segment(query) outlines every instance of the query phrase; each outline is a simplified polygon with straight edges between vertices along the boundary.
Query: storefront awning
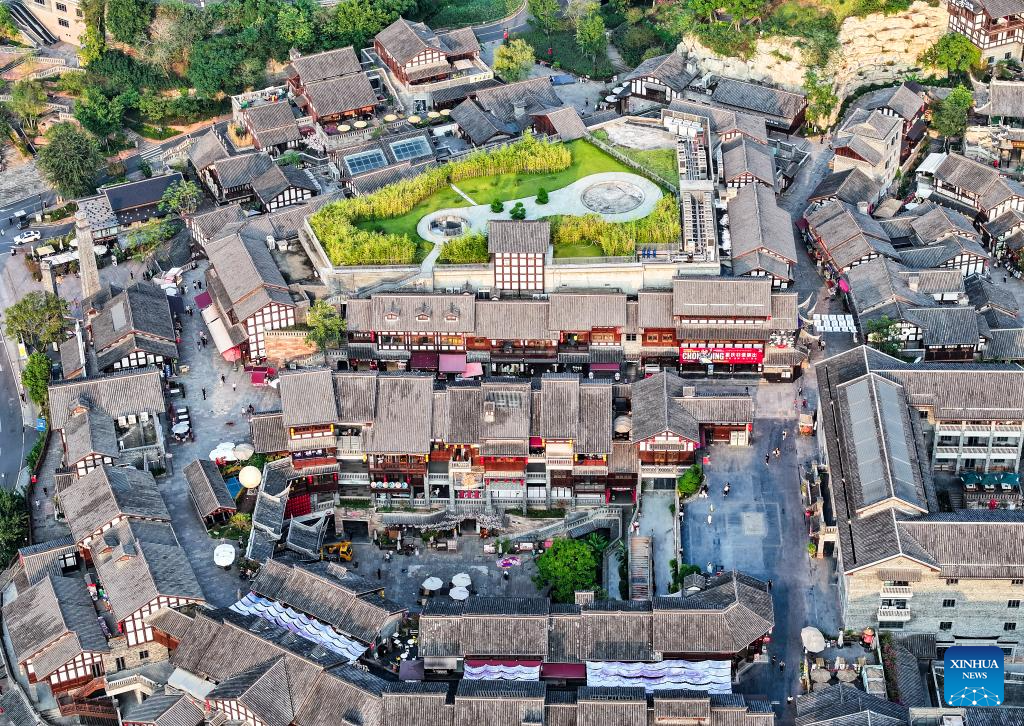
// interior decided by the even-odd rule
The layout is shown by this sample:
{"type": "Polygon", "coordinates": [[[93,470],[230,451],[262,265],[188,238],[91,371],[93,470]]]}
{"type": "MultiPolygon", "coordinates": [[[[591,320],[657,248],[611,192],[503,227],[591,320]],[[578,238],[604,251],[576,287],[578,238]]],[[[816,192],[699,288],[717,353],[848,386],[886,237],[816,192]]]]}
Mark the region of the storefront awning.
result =
{"type": "Polygon", "coordinates": [[[541,667],[541,678],[566,679],[586,679],[586,665],[582,663],[577,664],[569,663],[543,663],[541,667]]]}
{"type": "Polygon", "coordinates": [[[443,373],[462,373],[466,368],[466,353],[442,353],[439,357],[439,371],[443,373]]]}
{"type": "Polygon", "coordinates": [[[204,310],[212,305],[212,299],[210,294],[208,291],[204,291],[197,295],[194,299],[196,305],[200,310],[204,310]]]}
{"type": "Polygon", "coordinates": [[[237,360],[241,357],[241,353],[238,347],[234,346],[222,319],[218,315],[215,307],[208,307],[202,311],[202,316],[207,325],[212,339],[217,349],[227,361],[232,362],[237,360]]]}
{"type": "Polygon", "coordinates": [[[478,377],[483,375],[483,371],[482,364],[478,362],[468,362],[463,373],[463,377],[478,377]]]}
{"type": "Polygon", "coordinates": [[[426,351],[413,351],[411,355],[410,367],[414,369],[437,370],[439,361],[437,353],[426,351]]]}
{"type": "Polygon", "coordinates": [[[251,372],[251,381],[254,386],[261,386],[266,385],[267,372],[262,370],[255,370],[251,372]]]}
{"type": "Polygon", "coordinates": [[[620,363],[605,362],[600,363],[591,363],[589,366],[590,370],[596,372],[618,372],[620,369],[620,363]]]}

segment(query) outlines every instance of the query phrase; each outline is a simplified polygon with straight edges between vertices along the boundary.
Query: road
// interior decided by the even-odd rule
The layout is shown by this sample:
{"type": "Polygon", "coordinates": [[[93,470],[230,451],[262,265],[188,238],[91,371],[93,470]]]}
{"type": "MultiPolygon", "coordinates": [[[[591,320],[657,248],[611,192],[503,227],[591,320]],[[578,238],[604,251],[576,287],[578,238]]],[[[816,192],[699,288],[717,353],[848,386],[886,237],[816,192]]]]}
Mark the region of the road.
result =
{"type": "Polygon", "coordinates": [[[524,1],[518,12],[513,16],[502,21],[472,27],[480,42],[487,42],[502,39],[506,30],[510,34],[522,32],[528,29],[528,23],[529,15],[526,2],[524,1]]]}

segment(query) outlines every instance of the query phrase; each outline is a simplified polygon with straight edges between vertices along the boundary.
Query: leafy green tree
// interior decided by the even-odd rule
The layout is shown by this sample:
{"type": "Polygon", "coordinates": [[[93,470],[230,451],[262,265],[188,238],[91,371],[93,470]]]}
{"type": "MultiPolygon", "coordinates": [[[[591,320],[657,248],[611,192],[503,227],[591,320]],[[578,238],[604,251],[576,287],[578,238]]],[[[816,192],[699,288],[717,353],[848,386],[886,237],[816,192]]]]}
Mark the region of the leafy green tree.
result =
{"type": "Polygon", "coordinates": [[[687,7],[694,15],[710,23],[715,21],[715,13],[722,4],[716,0],[690,0],[687,7]]]}
{"type": "Polygon", "coordinates": [[[962,137],[966,130],[970,108],[973,103],[973,96],[970,90],[961,85],[951,90],[947,97],[940,102],[933,112],[933,124],[935,128],[944,138],[947,144],[949,139],[962,137]]]}
{"type": "Polygon", "coordinates": [[[702,467],[698,464],[694,464],[685,471],[677,480],[677,489],[681,497],[687,497],[696,493],[700,486],[703,476],[702,467]]]}
{"type": "Polygon", "coordinates": [[[731,16],[734,28],[739,29],[742,22],[752,20],[757,18],[764,12],[765,4],[764,0],[725,0],[724,7],[727,13],[731,16]]]}
{"type": "Polygon", "coordinates": [[[8,6],[4,3],[0,3],[0,39],[16,39],[19,35],[19,31],[13,19],[8,6]]]}
{"type": "Polygon", "coordinates": [[[558,29],[560,22],[559,18],[560,6],[557,0],[528,0],[528,9],[533,18],[532,25],[543,32],[545,36],[550,37],[551,32],[558,29]]]}
{"type": "Polygon", "coordinates": [[[48,181],[64,199],[72,199],[88,195],[95,191],[97,175],[103,165],[104,160],[95,141],[90,135],[70,122],[55,124],[46,134],[47,144],[39,150],[38,163],[48,181]]]}
{"type": "Polygon", "coordinates": [[[0,560],[6,567],[17,555],[17,550],[28,543],[28,535],[29,517],[26,498],[21,493],[5,489],[0,491],[0,560]]]}
{"type": "Polygon", "coordinates": [[[105,25],[114,39],[127,44],[135,44],[145,40],[154,14],[154,5],[148,0],[106,0],[106,16],[105,25]]]}
{"type": "Polygon", "coordinates": [[[526,215],[526,211],[525,207],[522,202],[516,202],[516,203],[510,212],[510,218],[514,220],[521,220],[525,219],[526,215]]]}
{"type": "Polygon", "coordinates": [[[580,18],[576,25],[576,44],[583,54],[590,58],[591,62],[595,62],[599,54],[603,53],[607,47],[606,27],[602,16],[595,11],[580,18]]]}
{"type": "Polygon", "coordinates": [[[185,217],[195,213],[202,201],[202,192],[198,185],[190,180],[184,180],[170,185],[163,194],[159,205],[160,211],[168,211],[185,217]]]}
{"type": "Polygon", "coordinates": [[[805,74],[803,87],[807,96],[807,118],[811,123],[819,128],[824,128],[839,102],[830,80],[821,78],[815,69],[808,69],[805,74]]]}
{"type": "Polygon", "coordinates": [[[224,35],[201,40],[192,49],[188,66],[187,76],[198,94],[208,97],[212,97],[220,93],[233,93],[243,88],[245,84],[240,72],[247,57],[244,49],[233,36],[224,35]]]}
{"type": "Polygon", "coordinates": [[[280,166],[296,166],[302,164],[302,157],[298,152],[291,150],[281,155],[277,160],[277,164],[280,166]]]}
{"type": "Polygon", "coordinates": [[[524,40],[516,38],[504,43],[495,50],[493,66],[494,71],[507,82],[515,82],[527,78],[535,60],[534,48],[524,40]]]}
{"type": "Polygon", "coordinates": [[[952,32],[944,35],[930,48],[923,53],[919,59],[923,64],[935,68],[944,68],[950,73],[962,73],[980,64],[981,58],[981,52],[967,37],[958,33],[952,32]]]}
{"type": "Polygon", "coordinates": [[[251,531],[252,527],[252,519],[250,514],[237,513],[229,519],[229,526],[245,534],[251,531]]]}
{"type": "Polygon", "coordinates": [[[87,26],[79,39],[79,47],[78,55],[83,65],[88,66],[101,58],[105,49],[105,40],[100,31],[94,27],[87,26]]]}
{"type": "Polygon", "coordinates": [[[575,25],[583,18],[598,12],[599,8],[599,4],[598,0],[568,0],[564,15],[575,25]]]}
{"type": "Polygon", "coordinates": [[[590,547],[594,553],[596,558],[600,559],[604,552],[610,544],[606,537],[596,532],[593,532],[583,539],[584,543],[590,547]]]}
{"type": "Polygon", "coordinates": [[[327,29],[335,46],[353,45],[358,48],[364,47],[378,32],[402,15],[416,7],[416,0],[342,0],[334,7],[327,29]]]}
{"type": "Polygon", "coordinates": [[[86,89],[84,95],[75,106],[74,114],[84,128],[91,132],[98,138],[108,143],[110,137],[120,131],[124,125],[124,117],[126,109],[126,99],[121,96],[109,97],[97,88],[90,87],[86,89]]]}
{"type": "Polygon", "coordinates": [[[48,398],[48,386],[50,382],[51,370],[51,361],[44,352],[33,352],[29,356],[21,375],[21,381],[30,399],[40,407],[45,408],[48,398]]]}
{"type": "Polygon", "coordinates": [[[318,300],[311,305],[307,313],[307,325],[309,331],[305,339],[307,343],[316,344],[321,352],[340,346],[346,327],[346,322],[341,317],[335,307],[331,305],[325,300],[318,300]]]}
{"type": "Polygon", "coordinates": [[[47,96],[45,88],[41,82],[36,80],[20,80],[14,84],[11,93],[11,101],[7,104],[10,110],[27,129],[34,132],[39,119],[46,110],[47,96]]]}
{"type": "Polygon", "coordinates": [[[537,570],[535,581],[538,587],[550,586],[550,595],[553,601],[563,603],[573,602],[575,591],[586,590],[593,590],[597,585],[598,560],[595,556],[593,548],[583,541],[563,538],[559,538],[536,560],[537,570]]]}
{"type": "Polygon", "coordinates": [[[899,322],[884,315],[878,318],[868,321],[866,327],[866,337],[869,345],[884,353],[895,357],[899,356],[903,348],[900,332],[899,322]]]}
{"type": "Polygon", "coordinates": [[[23,341],[31,348],[38,349],[63,340],[64,336],[65,320],[69,313],[68,302],[55,295],[39,291],[34,291],[27,294],[7,309],[5,319],[5,329],[9,337],[23,341]]]}
{"type": "Polygon", "coordinates": [[[315,41],[315,34],[318,6],[310,0],[297,0],[295,3],[284,5],[278,10],[276,18],[276,26],[279,37],[290,46],[304,52],[313,48],[315,41]]]}

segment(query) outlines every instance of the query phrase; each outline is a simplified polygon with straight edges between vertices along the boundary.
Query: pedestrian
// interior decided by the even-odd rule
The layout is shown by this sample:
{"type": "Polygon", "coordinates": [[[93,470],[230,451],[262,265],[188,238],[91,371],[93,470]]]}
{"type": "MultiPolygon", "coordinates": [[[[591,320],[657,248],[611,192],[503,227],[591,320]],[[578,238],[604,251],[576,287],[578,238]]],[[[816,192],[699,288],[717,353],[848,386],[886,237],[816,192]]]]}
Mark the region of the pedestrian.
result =
{"type": "Polygon", "coordinates": [[[1005,284],[1007,281],[1007,277],[1004,273],[1003,278],[1003,283],[1005,284]]]}
{"type": "Polygon", "coordinates": [[[802,385],[798,387],[798,392],[797,390],[798,397],[802,397],[803,392],[803,388],[802,385]]]}
{"type": "Polygon", "coordinates": [[[187,309],[188,315],[191,317],[193,317],[193,310],[192,306],[188,306],[187,309]]]}
{"type": "Polygon", "coordinates": [[[768,466],[770,462],[770,454],[766,453],[765,458],[765,465],[768,466]]]}
{"type": "Polygon", "coordinates": [[[745,395],[749,395],[749,386],[745,386],[745,395]]]}
{"type": "Polygon", "coordinates": [[[221,374],[220,378],[221,380],[222,385],[226,383],[226,378],[224,374],[221,374]]]}
{"type": "Polygon", "coordinates": [[[48,489],[47,487],[43,487],[44,496],[48,496],[48,489]]]}
{"type": "Polygon", "coordinates": [[[779,667],[780,672],[784,671],[786,666],[785,662],[780,660],[779,667]]]}
{"type": "Polygon", "coordinates": [[[776,655],[772,655],[771,658],[771,662],[773,666],[776,665],[777,661],[777,657],[776,655]]]}
{"type": "Polygon", "coordinates": [[[794,699],[792,695],[788,695],[790,696],[787,696],[787,705],[792,704],[794,699]]]}
{"type": "Polygon", "coordinates": [[[130,279],[134,280],[135,278],[134,273],[133,271],[129,271],[130,277],[130,279]]]}
{"type": "Polygon", "coordinates": [[[5,228],[0,228],[0,236],[5,236],[5,228]]]}
{"type": "Polygon", "coordinates": [[[806,410],[808,406],[808,402],[806,398],[804,398],[802,402],[802,408],[806,410]]]}
{"type": "Polygon", "coordinates": [[[197,338],[196,340],[197,344],[197,349],[201,351],[203,346],[202,347],[202,343],[201,339],[197,338]]]}
{"type": "Polygon", "coordinates": [[[377,571],[377,579],[380,580],[382,579],[382,572],[380,568],[378,567],[376,573],[377,571]]]}
{"type": "Polygon", "coordinates": [[[237,389],[237,383],[235,382],[232,383],[232,389],[234,393],[237,389]]]}
{"type": "Polygon", "coordinates": [[[773,586],[773,583],[771,579],[767,580],[767,587],[768,591],[771,591],[773,586]]]}
{"type": "Polygon", "coordinates": [[[207,396],[207,393],[205,388],[202,388],[201,391],[203,400],[206,400],[207,396]]]}
{"type": "Polygon", "coordinates": [[[776,458],[780,458],[781,454],[781,449],[777,447],[776,446],[773,453],[776,458]]]}
{"type": "Polygon", "coordinates": [[[787,437],[788,433],[788,431],[784,429],[782,432],[782,440],[785,441],[787,437]]]}

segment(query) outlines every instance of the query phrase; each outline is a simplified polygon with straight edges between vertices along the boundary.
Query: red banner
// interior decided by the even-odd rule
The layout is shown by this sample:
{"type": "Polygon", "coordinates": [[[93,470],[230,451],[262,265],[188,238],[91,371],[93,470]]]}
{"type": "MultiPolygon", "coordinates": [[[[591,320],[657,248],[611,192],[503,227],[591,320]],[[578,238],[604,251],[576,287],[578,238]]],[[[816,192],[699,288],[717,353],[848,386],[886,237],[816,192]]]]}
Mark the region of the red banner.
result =
{"type": "Polygon", "coordinates": [[[726,347],[704,347],[702,348],[680,348],[680,363],[692,363],[696,362],[705,363],[747,364],[761,364],[765,355],[762,349],[726,347]]]}

